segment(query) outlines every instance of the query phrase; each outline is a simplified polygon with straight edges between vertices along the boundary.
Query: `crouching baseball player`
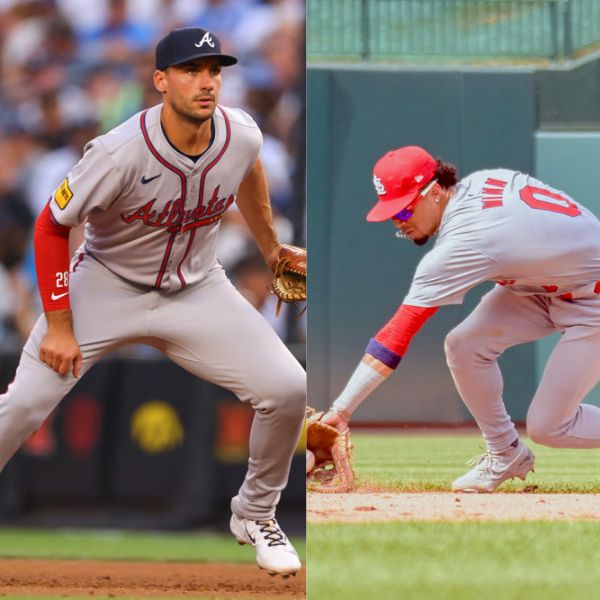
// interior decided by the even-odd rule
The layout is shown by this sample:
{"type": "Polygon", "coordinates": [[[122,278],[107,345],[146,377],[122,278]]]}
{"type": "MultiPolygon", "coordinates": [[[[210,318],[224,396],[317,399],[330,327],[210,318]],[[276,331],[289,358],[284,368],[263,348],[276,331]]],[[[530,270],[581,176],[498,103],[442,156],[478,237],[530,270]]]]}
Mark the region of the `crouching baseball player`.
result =
{"type": "Polygon", "coordinates": [[[452,491],[493,492],[503,481],[517,477],[524,479],[534,466],[534,454],[521,442],[502,399],[503,381],[496,359],[510,346],[533,341],[557,331],[562,334],[551,356],[527,414],[527,432],[532,441],[552,447],[575,448],[600,448],[600,408],[581,403],[600,378],[600,237],[600,222],[591,212],[564,193],[528,175],[503,168],[478,171],[458,182],[455,168],[418,147],[405,147],[386,153],[375,165],[373,182],[379,199],[368,215],[367,221],[392,221],[399,235],[421,245],[437,234],[435,245],[419,264],[407,295],[396,313],[368,343],[364,357],[323,420],[344,431],[357,407],[399,364],[413,336],[440,306],[461,303],[467,290],[488,279],[498,284],[482,298],[475,310],[446,337],[445,348],[448,364],[460,395],[480,428],[488,447],[473,469],[452,483],[452,491]]]}
{"type": "Polygon", "coordinates": [[[103,356],[121,345],[136,342],[151,344],[192,374],[229,389],[256,409],[249,442],[250,459],[247,476],[232,504],[231,530],[237,541],[255,546],[258,565],[273,574],[292,575],[301,567],[298,556],[275,520],[275,509],[288,477],[292,457],[303,423],[306,389],[305,372],[263,318],[236,291],[216,258],[216,242],[220,219],[234,200],[245,218],[267,263],[274,269],[281,259],[305,266],[305,250],[281,245],[274,231],[265,176],[258,156],[263,137],[253,120],[243,111],[218,105],[222,68],[236,63],[236,59],[221,52],[218,38],[200,27],[172,31],[157,44],[154,84],[163,97],[163,103],[140,113],[86,145],[85,154],[56,191],[37,220],[35,234],[36,264],[44,311],[25,346],[14,381],[0,400],[0,469],[87,370],[103,356]],[[85,242],[73,258],[69,272],[68,231],[87,219],[85,242]]]}

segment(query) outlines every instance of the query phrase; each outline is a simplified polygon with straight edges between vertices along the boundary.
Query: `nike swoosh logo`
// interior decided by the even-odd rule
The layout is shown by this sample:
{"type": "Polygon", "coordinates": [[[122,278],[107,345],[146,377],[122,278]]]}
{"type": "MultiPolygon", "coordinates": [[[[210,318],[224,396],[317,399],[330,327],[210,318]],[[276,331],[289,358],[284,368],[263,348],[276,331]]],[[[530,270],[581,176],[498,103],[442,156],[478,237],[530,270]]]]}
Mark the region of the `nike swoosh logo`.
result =
{"type": "Polygon", "coordinates": [[[254,543],[255,545],[256,541],[255,539],[249,532],[247,526],[245,526],[246,533],[247,533],[253,545],[254,543]]]}
{"type": "Polygon", "coordinates": [[[150,178],[145,178],[145,176],[142,176],[141,181],[142,184],[146,184],[156,179],[162,175],[160,174],[150,178]]]}
{"type": "Polygon", "coordinates": [[[55,294],[54,291],[51,295],[51,299],[55,301],[63,297],[67,296],[69,292],[67,292],[60,294],[55,294]]]}

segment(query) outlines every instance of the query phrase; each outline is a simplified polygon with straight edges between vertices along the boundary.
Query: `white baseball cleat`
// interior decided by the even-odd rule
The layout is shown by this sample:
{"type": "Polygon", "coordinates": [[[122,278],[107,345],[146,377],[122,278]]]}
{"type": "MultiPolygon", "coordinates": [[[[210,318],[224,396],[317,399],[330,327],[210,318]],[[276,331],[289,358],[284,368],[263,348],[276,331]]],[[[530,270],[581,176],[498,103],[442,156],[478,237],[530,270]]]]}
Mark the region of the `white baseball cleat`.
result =
{"type": "Polygon", "coordinates": [[[233,513],[230,522],[230,529],[239,544],[248,544],[255,547],[257,558],[257,563],[260,568],[265,570],[272,576],[279,574],[286,578],[297,573],[301,567],[301,563],[297,553],[283,532],[274,518],[266,521],[255,521],[238,517],[233,513]]]}
{"type": "Polygon", "coordinates": [[[464,475],[452,482],[452,492],[473,492],[477,493],[492,492],[504,481],[517,477],[524,480],[529,472],[533,472],[535,457],[532,451],[520,441],[516,448],[510,447],[506,450],[499,452],[489,451],[470,460],[467,465],[475,464],[474,468],[464,475]]]}

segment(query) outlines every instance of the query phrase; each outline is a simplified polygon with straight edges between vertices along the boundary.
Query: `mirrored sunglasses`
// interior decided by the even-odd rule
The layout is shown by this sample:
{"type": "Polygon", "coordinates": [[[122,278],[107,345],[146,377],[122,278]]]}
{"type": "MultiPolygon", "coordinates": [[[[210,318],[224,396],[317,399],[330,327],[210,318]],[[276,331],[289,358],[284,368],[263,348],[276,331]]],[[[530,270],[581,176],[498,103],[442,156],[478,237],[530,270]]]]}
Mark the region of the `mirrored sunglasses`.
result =
{"type": "Polygon", "coordinates": [[[419,200],[426,196],[436,182],[436,179],[433,179],[420,191],[414,201],[407,207],[403,209],[391,218],[399,221],[404,222],[411,218],[414,212],[415,207],[419,200]]]}

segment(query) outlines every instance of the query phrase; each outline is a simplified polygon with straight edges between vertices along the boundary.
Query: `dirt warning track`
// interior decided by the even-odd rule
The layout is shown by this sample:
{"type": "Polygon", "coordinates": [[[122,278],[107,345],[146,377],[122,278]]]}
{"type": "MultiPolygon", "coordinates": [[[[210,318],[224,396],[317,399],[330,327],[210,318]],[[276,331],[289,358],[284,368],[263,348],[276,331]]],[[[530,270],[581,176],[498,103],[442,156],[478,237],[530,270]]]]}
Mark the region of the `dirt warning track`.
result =
{"type": "Polygon", "coordinates": [[[135,596],[151,598],[169,597],[236,598],[269,598],[296,599],[305,597],[305,573],[304,568],[297,576],[286,579],[270,576],[255,565],[236,564],[170,563],[98,561],[30,560],[2,559],[0,563],[0,597],[20,595],[35,596],[51,595],[56,596],[135,596]]]}

